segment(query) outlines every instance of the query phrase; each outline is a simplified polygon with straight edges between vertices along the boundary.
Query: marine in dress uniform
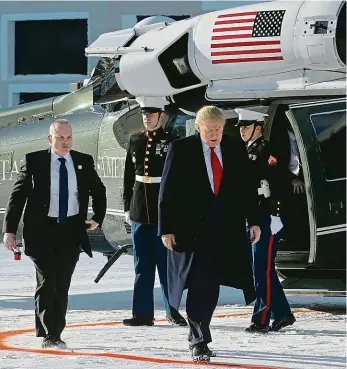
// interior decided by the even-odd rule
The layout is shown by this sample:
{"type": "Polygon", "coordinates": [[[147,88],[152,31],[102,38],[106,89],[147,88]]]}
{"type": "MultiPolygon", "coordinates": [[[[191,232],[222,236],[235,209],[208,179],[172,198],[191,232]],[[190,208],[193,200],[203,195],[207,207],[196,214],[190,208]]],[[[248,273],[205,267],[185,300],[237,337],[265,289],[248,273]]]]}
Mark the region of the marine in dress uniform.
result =
{"type": "Polygon", "coordinates": [[[284,192],[291,174],[286,165],[282,165],[271,153],[268,142],[264,138],[262,134],[265,115],[245,109],[235,109],[239,116],[238,124],[243,141],[247,144],[247,152],[252,165],[252,172],[259,184],[258,192],[261,217],[261,236],[259,242],[252,245],[253,259],[253,265],[257,297],[253,313],[251,326],[245,330],[249,332],[259,332],[266,333],[269,329],[275,331],[293,324],[295,320],[275,270],[275,260],[280,233],[283,226],[281,219],[281,205],[284,192]],[[270,318],[274,319],[270,328],[270,318]]]}
{"type": "Polygon", "coordinates": [[[168,303],[167,286],[167,250],[163,245],[161,239],[158,235],[158,198],[161,178],[169,143],[178,138],[161,128],[162,113],[166,102],[163,98],[141,97],[137,99],[141,108],[145,130],[131,136],[127,152],[124,176],[124,210],[126,214],[126,220],[131,224],[132,238],[134,250],[135,281],[134,288],[132,318],[123,320],[124,325],[136,326],[147,325],[153,325],[154,311],[153,291],[155,279],[155,271],[157,266],[161,285],[167,320],[173,324],[180,325],[187,325],[185,320],[176,309],[171,308],[168,303]]]}

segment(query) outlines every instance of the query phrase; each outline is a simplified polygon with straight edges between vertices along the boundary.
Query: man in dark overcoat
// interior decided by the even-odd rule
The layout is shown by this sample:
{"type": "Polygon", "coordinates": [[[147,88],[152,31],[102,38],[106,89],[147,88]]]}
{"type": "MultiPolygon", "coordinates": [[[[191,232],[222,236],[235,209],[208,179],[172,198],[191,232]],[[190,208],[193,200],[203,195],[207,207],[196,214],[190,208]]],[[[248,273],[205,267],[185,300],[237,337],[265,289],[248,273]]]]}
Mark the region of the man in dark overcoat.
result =
{"type": "Polygon", "coordinates": [[[251,303],[255,297],[251,260],[247,245],[246,218],[248,222],[253,242],[257,242],[259,238],[257,194],[255,183],[252,179],[246,150],[239,139],[223,135],[225,119],[221,110],[213,106],[206,106],[197,113],[195,126],[198,134],[175,141],[170,144],[164,168],[159,197],[159,232],[166,247],[172,251],[168,253],[168,285],[170,306],[178,308],[184,288],[188,288],[186,307],[190,330],[188,339],[193,361],[209,361],[214,354],[206,345],[212,341],[209,327],[213,313],[218,301],[220,285],[224,285],[242,289],[247,304],[251,303]]]}

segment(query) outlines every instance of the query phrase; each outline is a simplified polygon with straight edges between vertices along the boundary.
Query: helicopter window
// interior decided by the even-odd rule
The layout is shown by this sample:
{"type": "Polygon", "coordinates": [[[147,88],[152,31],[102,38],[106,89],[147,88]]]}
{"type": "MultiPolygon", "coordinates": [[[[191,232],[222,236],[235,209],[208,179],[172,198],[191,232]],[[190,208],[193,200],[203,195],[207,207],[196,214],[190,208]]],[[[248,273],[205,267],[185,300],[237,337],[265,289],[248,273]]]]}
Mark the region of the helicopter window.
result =
{"type": "Polygon", "coordinates": [[[311,114],[311,121],[314,127],[318,141],[319,141],[322,161],[324,167],[327,180],[341,179],[346,178],[346,111],[336,111],[332,112],[319,114],[311,114]]]}
{"type": "Polygon", "coordinates": [[[122,148],[126,150],[129,140],[130,136],[135,133],[142,131],[143,129],[142,117],[140,113],[140,109],[138,107],[121,114],[108,113],[105,117],[114,121],[113,128],[113,132],[117,141],[122,148]]]}
{"type": "Polygon", "coordinates": [[[194,125],[195,119],[196,118],[192,116],[184,113],[178,113],[169,125],[169,128],[173,134],[174,134],[180,138],[192,135],[195,131],[194,125]]]}

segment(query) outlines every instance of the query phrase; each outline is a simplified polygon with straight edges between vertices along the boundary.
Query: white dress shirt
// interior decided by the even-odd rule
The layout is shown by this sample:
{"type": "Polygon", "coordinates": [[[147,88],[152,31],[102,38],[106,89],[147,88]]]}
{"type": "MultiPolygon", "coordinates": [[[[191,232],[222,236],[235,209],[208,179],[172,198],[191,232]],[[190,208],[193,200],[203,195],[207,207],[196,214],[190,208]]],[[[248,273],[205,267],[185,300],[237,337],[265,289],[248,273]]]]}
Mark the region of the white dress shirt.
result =
{"type": "MultiPolygon", "coordinates": [[[[211,163],[211,151],[210,146],[209,146],[205,143],[202,140],[203,151],[207,170],[208,176],[212,190],[214,193],[214,188],[213,173],[211,163]]],[[[215,153],[216,153],[220,163],[223,168],[222,155],[220,144],[218,144],[214,149],[215,153]]]]}
{"type": "MultiPolygon", "coordinates": [[[[57,159],[61,158],[57,154],[51,151],[51,177],[50,200],[50,206],[48,214],[49,217],[59,217],[59,190],[60,168],[61,162],[57,159]]],[[[77,185],[77,180],[73,161],[69,152],[64,157],[66,160],[65,164],[67,169],[68,175],[68,211],[67,216],[72,216],[78,214],[79,210],[78,194],[77,185]]]]}

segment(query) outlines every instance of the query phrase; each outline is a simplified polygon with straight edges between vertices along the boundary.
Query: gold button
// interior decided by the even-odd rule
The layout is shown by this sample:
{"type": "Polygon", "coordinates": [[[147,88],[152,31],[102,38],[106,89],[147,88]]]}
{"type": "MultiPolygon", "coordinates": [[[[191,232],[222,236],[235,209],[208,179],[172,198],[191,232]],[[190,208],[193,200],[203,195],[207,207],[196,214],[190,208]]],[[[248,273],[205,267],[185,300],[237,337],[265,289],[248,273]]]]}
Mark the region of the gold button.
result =
{"type": "Polygon", "coordinates": [[[150,154],[149,153],[149,151],[146,151],[146,155],[150,154]]]}
{"type": "Polygon", "coordinates": [[[154,139],[150,138],[149,137],[149,141],[152,141],[154,139]]]}
{"type": "Polygon", "coordinates": [[[151,144],[148,144],[149,149],[151,146],[151,144]]]}
{"type": "Polygon", "coordinates": [[[145,165],[145,169],[148,169],[148,165],[145,165]]]}
{"type": "Polygon", "coordinates": [[[145,158],[145,161],[148,161],[148,158],[145,158]]]}
{"type": "Polygon", "coordinates": [[[157,135],[156,134],[156,132],[153,132],[153,136],[157,135]]]}
{"type": "Polygon", "coordinates": [[[145,175],[148,176],[148,172],[145,172],[145,175]]]}

